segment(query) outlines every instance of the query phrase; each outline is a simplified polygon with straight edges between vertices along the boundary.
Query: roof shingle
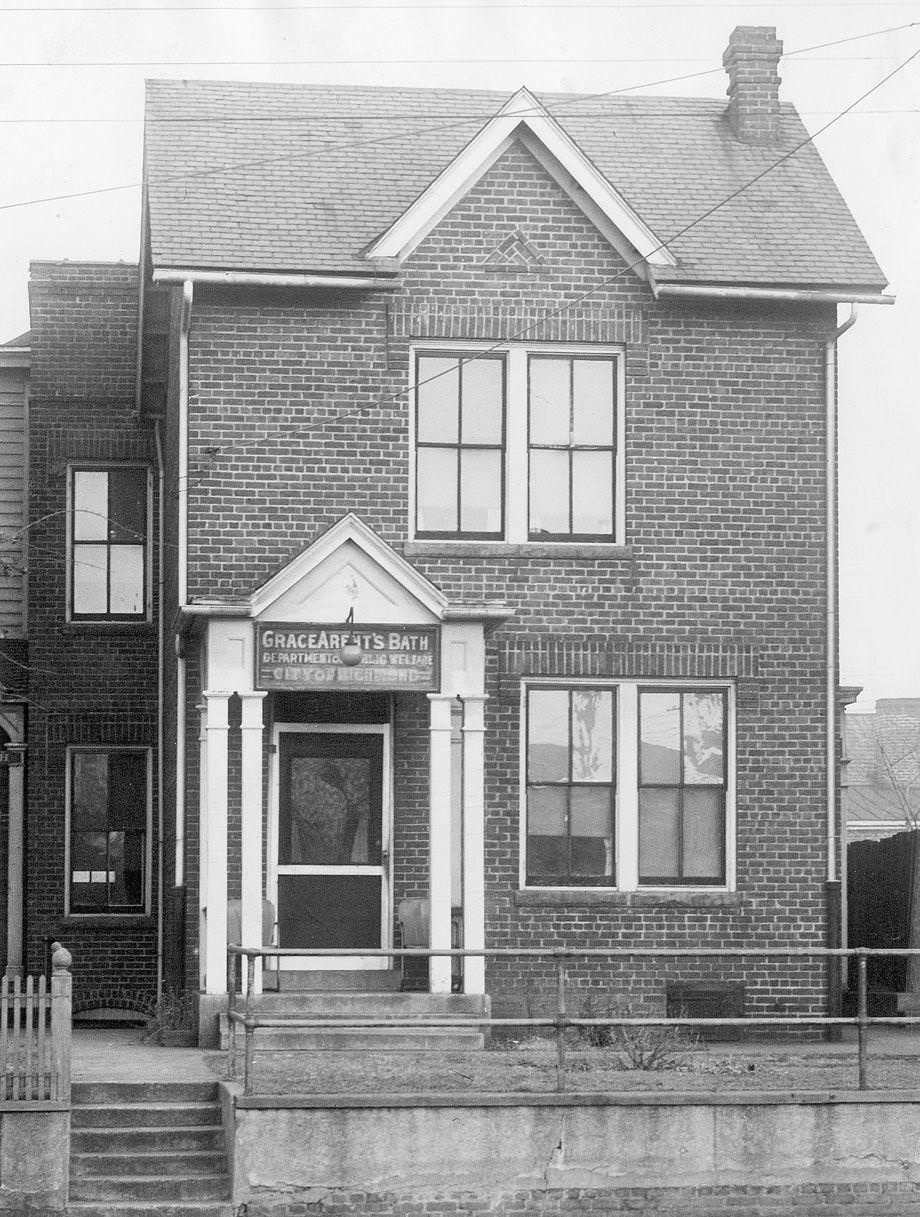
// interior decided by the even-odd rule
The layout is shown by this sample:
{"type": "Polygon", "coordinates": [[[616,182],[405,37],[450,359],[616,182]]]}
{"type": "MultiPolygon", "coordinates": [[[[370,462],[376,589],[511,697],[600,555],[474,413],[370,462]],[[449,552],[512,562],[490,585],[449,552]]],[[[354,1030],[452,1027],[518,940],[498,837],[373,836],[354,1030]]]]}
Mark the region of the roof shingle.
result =
{"type": "MultiPolygon", "coordinates": [[[[487,92],[177,81],[148,81],[145,151],[151,250],[154,266],[267,271],[368,272],[362,250],[388,228],[508,99],[503,93],[487,92]]],[[[656,272],[659,279],[880,290],[887,282],[812,143],[807,144],[755,184],[746,184],[808,137],[792,106],[782,105],[780,142],[772,146],[745,144],[732,136],[723,100],[691,98],[596,98],[545,94],[539,101],[662,241],[669,241],[679,265],[656,272]]]]}

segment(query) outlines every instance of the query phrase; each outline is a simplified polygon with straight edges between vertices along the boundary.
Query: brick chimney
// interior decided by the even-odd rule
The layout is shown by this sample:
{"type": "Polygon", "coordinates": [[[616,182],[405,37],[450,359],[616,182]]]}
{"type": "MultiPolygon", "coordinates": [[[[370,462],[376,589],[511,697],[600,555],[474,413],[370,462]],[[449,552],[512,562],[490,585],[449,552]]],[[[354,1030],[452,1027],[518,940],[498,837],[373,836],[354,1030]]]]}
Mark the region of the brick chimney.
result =
{"type": "Polygon", "coordinates": [[[735,137],[745,142],[762,144],[775,141],[779,134],[779,86],[781,82],[777,70],[783,47],[782,41],[777,40],[775,27],[739,26],[733,30],[723,57],[723,64],[728,74],[729,119],[735,137]]]}

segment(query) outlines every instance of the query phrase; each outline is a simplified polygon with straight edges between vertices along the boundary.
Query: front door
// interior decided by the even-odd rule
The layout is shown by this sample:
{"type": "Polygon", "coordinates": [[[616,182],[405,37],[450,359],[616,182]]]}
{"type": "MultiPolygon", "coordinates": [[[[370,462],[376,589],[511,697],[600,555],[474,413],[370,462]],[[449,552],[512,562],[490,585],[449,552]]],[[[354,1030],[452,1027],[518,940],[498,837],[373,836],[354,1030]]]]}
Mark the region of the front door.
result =
{"type": "MultiPolygon", "coordinates": [[[[389,867],[388,728],[363,726],[278,731],[277,899],[279,946],[292,948],[343,949],[380,948],[389,944],[389,867]]],[[[386,968],[390,962],[384,957],[328,956],[313,960],[293,959],[281,963],[292,968],[386,968]]]]}

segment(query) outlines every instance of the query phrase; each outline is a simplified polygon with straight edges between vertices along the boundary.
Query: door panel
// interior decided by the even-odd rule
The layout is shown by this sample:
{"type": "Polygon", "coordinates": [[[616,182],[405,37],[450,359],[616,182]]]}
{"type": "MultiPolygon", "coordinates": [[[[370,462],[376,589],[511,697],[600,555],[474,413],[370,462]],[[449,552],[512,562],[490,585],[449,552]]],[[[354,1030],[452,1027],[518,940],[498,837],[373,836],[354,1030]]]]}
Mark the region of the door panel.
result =
{"type": "MultiPolygon", "coordinates": [[[[388,924],[387,824],[384,773],[385,738],[383,732],[332,730],[321,732],[282,731],[279,735],[278,831],[278,908],[279,944],[283,947],[330,949],[379,948],[386,945],[383,928],[388,924]]],[[[316,961],[315,967],[386,967],[386,959],[349,958],[316,961]]],[[[288,967],[315,966],[293,959],[288,967]]]]}

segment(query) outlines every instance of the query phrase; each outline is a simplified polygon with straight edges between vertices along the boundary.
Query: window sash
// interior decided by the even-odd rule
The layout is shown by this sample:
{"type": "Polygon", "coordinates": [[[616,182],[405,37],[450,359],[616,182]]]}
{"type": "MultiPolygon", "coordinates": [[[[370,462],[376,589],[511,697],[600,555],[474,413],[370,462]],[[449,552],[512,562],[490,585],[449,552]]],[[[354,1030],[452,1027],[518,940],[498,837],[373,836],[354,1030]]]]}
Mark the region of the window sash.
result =
{"type": "Polygon", "coordinates": [[[149,750],[130,748],[73,748],[68,755],[68,835],[67,910],[79,914],[108,914],[143,913],[147,907],[150,819],[149,750]],[[117,758],[136,758],[141,761],[134,778],[140,778],[142,807],[138,808],[133,801],[139,792],[132,788],[130,777],[112,770],[117,758]],[[79,758],[105,758],[104,770],[88,774],[83,781],[78,775],[79,758]]]}
{"type": "Polygon", "coordinates": [[[616,783],[617,719],[615,690],[610,688],[535,686],[527,689],[525,733],[526,744],[525,757],[526,792],[525,805],[525,873],[528,886],[571,886],[588,887],[616,885],[616,783]],[[605,772],[603,780],[590,781],[576,775],[575,742],[576,737],[575,700],[578,694],[597,693],[609,698],[610,745],[609,776],[605,772]],[[532,780],[536,765],[531,756],[532,695],[547,693],[566,693],[566,767],[564,775],[555,779],[541,775],[532,780]],[[604,835],[573,832],[573,807],[578,809],[580,792],[591,793],[606,799],[607,831],[604,835]],[[534,833],[537,797],[543,792],[555,792],[562,797],[564,834],[534,833]],[[604,841],[603,871],[582,869],[576,865],[576,852],[590,853],[590,848],[583,842],[604,841]],[[561,848],[565,864],[556,870],[537,868],[535,864],[539,849],[549,841],[555,841],[557,852],[561,848]]]}
{"type": "Polygon", "coordinates": [[[529,540],[546,541],[611,541],[616,533],[617,467],[616,454],[617,418],[617,360],[616,356],[587,353],[569,354],[532,352],[527,355],[527,441],[528,463],[527,527],[529,540]],[[568,398],[568,441],[549,442],[533,438],[536,415],[533,398],[533,369],[538,362],[552,360],[567,364],[568,398]],[[576,366],[585,363],[603,363],[611,368],[610,443],[587,443],[576,440],[577,420],[576,366]],[[600,530],[577,527],[578,520],[586,516],[578,500],[579,472],[579,454],[596,453],[609,458],[610,472],[609,497],[605,495],[601,503],[605,519],[609,508],[609,526],[600,530]],[[542,490],[541,476],[537,471],[541,462],[546,470],[552,467],[565,472],[565,487],[563,502],[566,526],[539,530],[533,526],[539,519],[538,506],[542,490]],[[556,452],[561,459],[548,463],[547,456],[556,452]]]}
{"type": "MultiPolygon", "coordinates": [[[[505,360],[502,356],[420,349],[415,358],[415,535],[421,538],[501,540],[504,536],[506,516],[505,499],[506,459],[507,372],[505,360]],[[457,382],[455,411],[456,439],[419,439],[423,431],[420,424],[421,392],[427,377],[422,370],[423,360],[449,360],[455,363],[457,382]],[[467,411],[464,407],[464,394],[467,381],[474,379],[465,368],[486,359],[500,367],[500,401],[499,438],[497,442],[483,442],[480,436],[468,441],[465,437],[467,411]],[[424,492],[421,454],[451,454],[453,489],[453,527],[422,528],[424,492]],[[495,528],[464,527],[471,511],[482,505],[478,498],[484,488],[478,478],[470,475],[473,454],[490,454],[497,456],[498,490],[497,503],[498,519],[495,528]]],[[[476,419],[471,424],[475,437],[477,430],[476,419]]],[[[497,504],[490,502],[487,509],[494,510],[497,504]]],[[[431,378],[447,375],[445,370],[431,378]]]]}
{"type": "Polygon", "coordinates": [[[149,580],[149,472],[145,466],[127,465],[102,468],[94,466],[75,466],[70,469],[69,582],[69,620],[99,620],[144,621],[148,612],[149,580]],[[105,478],[106,513],[104,520],[95,520],[79,502],[78,479],[81,474],[105,478]],[[129,525],[119,520],[117,506],[113,503],[113,490],[122,490],[136,479],[142,519],[129,525]],[[138,608],[132,609],[125,606],[136,598],[138,608]]]}
{"type": "MultiPolygon", "coordinates": [[[[727,691],[723,688],[701,687],[681,688],[673,687],[639,688],[638,701],[638,785],[639,793],[638,832],[639,886],[725,886],[727,875],[727,851],[728,829],[727,806],[728,770],[728,721],[729,709],[727,691]],[[678,775],[675,781],[643,781],[642,749],[643,745],[642,716],[643,696],[670,693],[678,698],[679,717],[677,738],[678,775]],[[719,696],[721,703],[721,781],[688,781],[687,776],[685,707],[688,696],[719,696]],[[642,796],[645,791],[659,791],[674,795],[675,863],[669,872],[643,871],[642,858],[643,815],[642,796]],[[715,795],[718,803],[719,849],[715,874],[694,873],[688,866],[689,842],[687,829],[688,805],[699,791],[715,795]]],[[[646,815],[646,824],[651,817],[646,815]]]]}

